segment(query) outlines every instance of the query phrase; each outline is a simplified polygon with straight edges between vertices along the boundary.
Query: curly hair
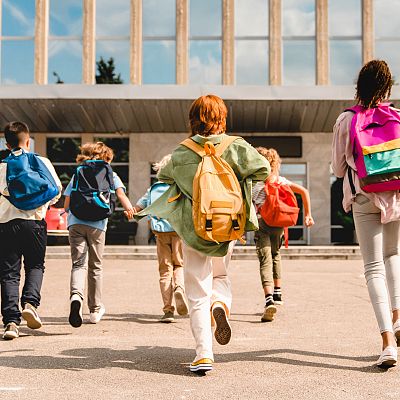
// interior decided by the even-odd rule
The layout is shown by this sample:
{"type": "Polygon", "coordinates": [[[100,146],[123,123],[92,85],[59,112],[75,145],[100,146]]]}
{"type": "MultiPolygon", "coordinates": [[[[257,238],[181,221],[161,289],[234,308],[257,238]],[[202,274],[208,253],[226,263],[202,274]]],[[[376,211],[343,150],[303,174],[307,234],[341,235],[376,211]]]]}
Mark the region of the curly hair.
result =
{"type": "Polygon", "coordinates": [[[152,166],[154,171],[157,173],[157,177],[160,170],[166,166],[171,159],[172,154],[166,154],[159,162],[153,163],[153,165],[152,166]]]}
{"type": "Polygon", "coordinates": [[[267,159],[271,167],[271,175],[279,175],[280,168],[281,164],[281,159],[277,151],[273,148],[257,147],[256,150],[263,156],[267,159]]]}
{"type": "Polygon", "coordinates": [[[87,160],[102,160],[111,163],[114,156],[113,150],[107,146],[102,142],[98,142],[92,143],[88,142],[90,143],[86,143],[80,147],[80,153],[77,157],[75,162],[80,163],[87,160]]]}
{"type": "Polygon", "coordinates": [[[206,95],[198,98],[192,104],[189,112],[189,116],[191,131],[191,136],[198,134],[205,136],[209,136],[226,132],[226,127],[227,107],[221,98],[215,95],[206,95]]]}
{"type": "Polygon", "coordinates": [[[386,62],[382,60],[372,60],[363,66],[358,75],[355,97],[359,104],[366,108],[372,108],[377,106],[382,101],[390,97],[392,84],[394,83],[391,72],[386,62]]]}

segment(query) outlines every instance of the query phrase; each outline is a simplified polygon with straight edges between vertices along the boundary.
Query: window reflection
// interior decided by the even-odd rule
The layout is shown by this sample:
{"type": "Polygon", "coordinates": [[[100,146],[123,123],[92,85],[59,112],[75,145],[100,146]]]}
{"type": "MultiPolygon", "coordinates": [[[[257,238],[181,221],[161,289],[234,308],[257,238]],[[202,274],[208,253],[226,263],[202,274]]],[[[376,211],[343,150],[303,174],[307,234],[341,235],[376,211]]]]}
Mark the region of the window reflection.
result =
{"type": "Polygon", "coordinates": [[[221,84],[221,41],[210,40],[204,41],[196,40],[198,41],[191,41],[190,46],[189,75],[191,83],[200,84],[221,84]]]}
{"type": "Polygon", "coordinates": [[[269,21],[268,20],[268,0],[235,0],[235,36],[268,36],[269,21]]]}
{"type": "Polygon", "coordinates": [[[221,0],[190,0],[190,36],[221,36],[222,32],[222,9],[221,0]]]}
{"type": "Polygon", "coordinates": [[[400,35],[398,17],[400,14],[400,0],[380,0],[374,2],[375,33],[377,39],[378,38],[391,37],[400,39],[400,35]]]}
{"type": "Polygon", "coordinates": [[[21,41],[17,40],[7,40],[2,42],[1,56],[1,82],[4,84],[26,84],[33,83],[34,77],[34,41],[32,40],[21,41]]]}
{"type": "Polygon", "coordinates": [[[96,0],[96,35],[100,37],[103,36],[125,36],[129,37],[130,33],[130,0],[116,0],[112,1],[108,0],[96,0]]]}
{"type": "Polygon", "coordinates": [[[328,2],[329,28],[329,36],[361,36],[362,32],[362,27],[361,16],[362,12],[361,7],[361,0],[331,0],[328,2]]]}
{"type": "Polygon", "coordinates": [[[82,0],[50,0],[50,13],[49,28],[50,36],[82,36],[82,0]]]}
{"type": "MultiPolygon", "coordinates": [[[[115,67],[115,76],[121,75],[122,83],[129,83],[130,79],[130,71],[129,60],[130,44],[128,40],[100,40],[96,42],[96,61],[99,61],[101,56],[106,63],[111,58],[113,58],[115,67]]],[[[96,69],[96,75],[98,72],[96,69]]]]}
{"type": "Polygon", "coordinates": [[[176,16],[176,9],[175,0],[147,0],[143,2],[143,36],[175,36],[176,16]]]}
{"type": "Polygon", "coordinates": [[[175,84],[175,41],[167,40],[158,41],[152,40],[143,42],[143,84],[175,84]]]}
{"type": "Polygon", "coordinates": [[[400,83],[400,51],[394,51],[395,48],[400,48],[400,40],[397,41],[377,41],[375,45],[375,56],[377,59],[381,59],[385,60],[388,64],[397,85],[400,83]]]}
{"type": "Polygon", "coordinates": [[[315,0],[304,0],[300,1],[296,0],[283,0],[282,3],[283,27],[283,36],[315,36],[315,0]]]}
{"type": "Polygon", "coordinates": [[[284,85],[315,85],[315,41],[311,40],[298,40],[296,41],[284,41],[283,44],[283,81],[284,85]]]}
{"type": "Polygon", "coordinates": [[[259,85],[266,85],[268,82],[268,41],[264,40],[241,40],[236,42],[235,56],[236,58],[236,84],[259,85]]]}
{"type": "Polygon", "coordinates": [[[351,40],[330,40],[330,80],[332,85],[350,85],[355,83],[357,73],[361,67],[362,61],[361,41],[351,40]]]}
{"type": "Polygon", "coordinates": [[[48,55],[49,59],[48,64],[48,83],[57,83],[58,78],[64,83],[80,83],[82,79],[82,42],[78,40],[53,40],[49,42],[48,55]]]}
{"type": "Polygon", "coordinates": [[[34,36],[35,16],[35,0],[2,0],[2,36],[34,36]]]}

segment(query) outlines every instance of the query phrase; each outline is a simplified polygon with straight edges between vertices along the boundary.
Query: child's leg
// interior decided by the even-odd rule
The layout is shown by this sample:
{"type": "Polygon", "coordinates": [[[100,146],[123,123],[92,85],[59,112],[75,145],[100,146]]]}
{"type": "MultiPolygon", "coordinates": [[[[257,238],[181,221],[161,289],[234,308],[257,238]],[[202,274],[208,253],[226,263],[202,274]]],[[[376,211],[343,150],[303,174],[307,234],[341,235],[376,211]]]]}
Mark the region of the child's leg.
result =
{"type": "Polygon", "coordinates": [[[47,225],[45,221],[24,221],[21,225],[21,242],[23,251],[25,274],[25,281],[22,292],[21,302],[22,308],[27,302],[36,308],[40,305],[41,294],[40,293],[43,279],[45,258],[47,239],[47,225]]]}
{"type": "Polygon", "coordinates": [[[87,274],[87,256],[88,248],[86,240],[85,225],[73,225],[69,227],[69,239],[71,255],[72,265],[70,285],[70,296],[77,293],[83,300],[84,296],[84,292],[87,274]]]}
{"type": "Polygon", "coordinates": [[[211,258],[199,252],[184,244],[183,245],[184,273],[186,288],[186,293],[189,303],[191,329],[196,343],[196,355],[195,362],[201,359],[206,358],[213,359],[212,342],[211,315],[210,311],[212,291],[212,283],[213,279],[211,258]]]}
{"type": "Polygon", "coordinates": [[[182,241],[176,233],[172,236],[172,240],[171,244],[172,248],[172,258],[174,269],[174,291],[178,286],[184,290],[184,279],[183,264],[182,241]]]}
{"type": "Polygon", "coordinates": [[[103,275],[102,270],[102,261],[104,250],[106,232],[104,231],[87,226],[86,229],[86,235],[88,246],[88,305],[90,313],[98,312],[102,306],[101,298],[102,298],[103,275]]]}
{"type": "Polygon", "coordinates": [[[21,313],[19,307],[19,288],[20,280],[21,258],[22,252],[19,246],[19,241],[17,235],[19,230],[9,223],[5,224],[0,224],[0,242],[2,246],[2,250],[0,253],[0,270],[1,292],[1,310],[4,326],[11,322],[19,325],[21,321],[21,313]]]}
{"type": "Polygon", "coordinates": [[[173,267],[174,269],[172,258],[172,233],[157,233],[156,235],[157,253],[159,265],[159,276],[160,274],[159,282],[161,294],[163,302],[163,313],[171,312],[173,313],[175,309],[172,304],[173,298],[173,267]]]}
{"type": "Polygon", "coordinates": [[[265,295],[272,294],[274,285],[273,280],[273,276],[272,272],[273,264],[271,248],[271,242],[269,233],[262,230],[262,220],[260,223],[260,230],[255,232],[255,239],[256,249],[259,261],[260,267],[260,273],[261,281],[264,292],[265,295]]]}

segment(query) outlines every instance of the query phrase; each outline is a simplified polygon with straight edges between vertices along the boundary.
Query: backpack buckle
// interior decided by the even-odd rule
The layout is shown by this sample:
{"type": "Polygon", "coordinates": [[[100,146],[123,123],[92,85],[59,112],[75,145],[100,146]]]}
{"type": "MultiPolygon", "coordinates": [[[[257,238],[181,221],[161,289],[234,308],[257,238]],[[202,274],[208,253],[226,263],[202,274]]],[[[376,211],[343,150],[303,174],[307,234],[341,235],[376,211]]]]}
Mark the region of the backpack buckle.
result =
{"type": "Polygon", "coordinates": [[[212,231],[212,219],[206,219],[205,230],[208,231],[212,231]]]}
{"type": "Polygon", "coordinates": [[[240,230],[240,227],[237,219],[233,219],[232,222],[232,224],[233,230],[238,231],[236,230],[240,230]]]}

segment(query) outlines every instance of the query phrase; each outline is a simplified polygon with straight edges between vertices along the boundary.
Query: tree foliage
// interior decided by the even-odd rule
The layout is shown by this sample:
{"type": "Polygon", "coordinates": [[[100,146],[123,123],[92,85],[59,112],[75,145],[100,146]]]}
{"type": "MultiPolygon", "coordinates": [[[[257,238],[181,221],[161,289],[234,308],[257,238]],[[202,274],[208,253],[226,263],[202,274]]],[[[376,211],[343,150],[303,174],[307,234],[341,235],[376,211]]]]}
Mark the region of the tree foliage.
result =
{"type": "Polygon", "coordinates": [[[110,57],[108,61],[106,61],[100,56],[100,60],[96,62],[97,67],[96,82],[98,84],[122,84],[123,80],[121,79],[121,75],[119,72],[118,76],[115,71],[115,66],[113,57],[110,57]]]}

